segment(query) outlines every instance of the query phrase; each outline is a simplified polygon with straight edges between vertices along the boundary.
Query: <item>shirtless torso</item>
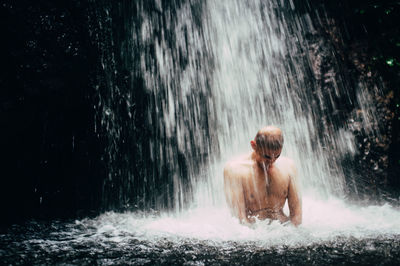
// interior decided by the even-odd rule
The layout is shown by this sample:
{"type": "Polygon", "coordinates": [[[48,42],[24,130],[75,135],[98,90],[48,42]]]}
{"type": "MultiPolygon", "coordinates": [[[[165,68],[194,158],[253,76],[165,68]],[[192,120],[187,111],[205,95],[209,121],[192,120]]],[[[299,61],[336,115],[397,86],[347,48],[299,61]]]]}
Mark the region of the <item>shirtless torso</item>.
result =
{"type": "Polygon", "coordinates": [[[283,223],[290,220],[296,226],[300,224],[302,219],[301,200],[296,180],[297,176],[297,172],[294,164],[291,159],[284,157],[279,157],[280,153],[263,152],[263,156],[267,157],[271,156],[273,159],[262,159],[255,154],[256,151],[228,162],[224,169],[224,174],[225,194],[229,205],[234,215],[243,223],[253,223],[256,217],[261,220],[268,219],[278,220],[283,223]],[[290,213],[289,217],[284,214],[283,208],[287,199],[290,213]]]}

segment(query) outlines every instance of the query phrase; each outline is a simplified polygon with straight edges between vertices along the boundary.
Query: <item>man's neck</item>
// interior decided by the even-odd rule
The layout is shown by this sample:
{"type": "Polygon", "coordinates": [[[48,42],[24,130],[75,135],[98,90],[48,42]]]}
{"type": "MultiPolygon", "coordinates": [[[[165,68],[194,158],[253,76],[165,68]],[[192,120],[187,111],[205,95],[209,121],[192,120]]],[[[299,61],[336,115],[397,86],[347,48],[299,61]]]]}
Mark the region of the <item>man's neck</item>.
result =
{"type": "Polygon", "coordinates": [[[272,164],[268,164],[261,162],[257,161],[256,158],[257,157],[255,153],[256,152],[252,152],[251,156],[251,160],[254,162],[257,169],[257,170],[267,173],[267,172],[272,166],[272,164]]]}

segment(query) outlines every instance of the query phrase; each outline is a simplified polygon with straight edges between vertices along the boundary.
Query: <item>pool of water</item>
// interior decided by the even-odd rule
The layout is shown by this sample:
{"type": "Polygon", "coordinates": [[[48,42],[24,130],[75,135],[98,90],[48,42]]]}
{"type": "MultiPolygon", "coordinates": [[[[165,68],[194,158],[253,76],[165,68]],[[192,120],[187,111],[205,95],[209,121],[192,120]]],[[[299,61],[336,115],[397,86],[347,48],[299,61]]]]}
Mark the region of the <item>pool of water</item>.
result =
{"type": "Polygon", "coordinates": [[[202,265],[223,264],[236,265],[251,264],[278,265],[321,264],[344,264],[387,265],[400,263],[400,211],[391,205],[359,207],[350,205],[338,199],[320,200],[304,198],[304,219],[301,227],[285,226],[273,221],[259,221],[251,228],[241,225],[236,219],[232,218],[226,208],[194,208],[178,214],[150,212],[105,213],[96,218],[63,222],[59,221],[45,222],[31,221],[24,224],[11,226],[6,232],[0,235],[0,254],[2,263],[15,265],[28,264],[120,265],[124,264],[143,265],[166,264],[202,265]]]}

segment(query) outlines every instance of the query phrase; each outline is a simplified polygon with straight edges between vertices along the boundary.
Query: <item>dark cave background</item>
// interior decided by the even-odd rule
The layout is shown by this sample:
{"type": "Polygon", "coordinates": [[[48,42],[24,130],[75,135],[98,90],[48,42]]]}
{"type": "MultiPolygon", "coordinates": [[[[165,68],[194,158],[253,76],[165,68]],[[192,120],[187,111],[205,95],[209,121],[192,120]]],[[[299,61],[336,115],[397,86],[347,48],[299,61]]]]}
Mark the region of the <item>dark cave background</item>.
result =
{"type": "MultiPolygon", "coordinates": [[[[104,203],[104,183],[108,176],[107,160],[103,157],[108,133],[103,129],[95,110],[97,90],[106,87],[107,79],[102,68],[102,60],[107,51],[119,48],[112,45],[104,32],[111,29],[123,36],[123,20],[118,18],[118,14],[136,16],[134,8],[121,11],[121,6],[130,7],[129,1],[30,1],[4,1],[1,5],[1,25],[3,34],[0,78],[1,164],[1,203],[3,214],[1,224],[5,225],[30,219],[78,218],[95,215],[106,210],[125,210],[127,205],[119,202],[104,203]],[[103,6],[113,9],[114,29],[107,28],[107,22],[101,30],[96,20],[105,20],[103,6]]],[[[360,151],[356,158],[344,160],[345,169],[360,169],[359,173],[350,171],[345,176],[357,175],[356,181],[348,177],[349,199],[398,203],[400,187],[399,175],[400,171],[400,29],[398,23],[400,15],[400,1],[324,0],[299,1],[295,2],[296,12],[307,12],[317,26],[317,35],[306,37],[310,43],[321,43],[314,52],[321,55],[324,61],[321,73],[329,71],[329,58],[322,47],[333,47],[335,57],[348,75],[361,80],[373,91],[375,83],[379,85],[383,95],[376,95],[376,108],[381,121],[382,139],[371,139],[357,125],[359,118],[356,110],[342,110],[348,120],[354,121],[354,131],[360,151]],[[355,181],[359,190],[353,190],[355,181]]],[[[116,82],[119,87],[126,88],[132,84],[135,88],[135,134],[137,142],[146,137],[141,113],[147,100],[142,80],[128,75],[130,69],[116,61],[116,82]]],[[[146,161],[140,160],[139,151],[133,149],[131,152],[139,167],[146,168],[146,161]]],[[[174,8],[184,1],[169,1],[165,8],[174,8]]],[[[146,1],[146,7],[149,13],[154,9],[154,1],[146,1]]]]}

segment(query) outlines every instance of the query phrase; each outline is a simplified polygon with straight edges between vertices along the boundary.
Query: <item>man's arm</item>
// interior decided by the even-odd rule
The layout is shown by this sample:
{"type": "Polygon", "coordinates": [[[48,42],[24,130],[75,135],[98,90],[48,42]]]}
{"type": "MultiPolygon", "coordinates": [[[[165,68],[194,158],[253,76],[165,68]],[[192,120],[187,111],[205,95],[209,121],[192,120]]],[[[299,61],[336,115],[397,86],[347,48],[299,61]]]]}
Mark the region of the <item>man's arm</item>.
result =
{"type": "Polygon", "coordinates": [[[241,223],[250,223],[255,222],[247,218],[245,202],[243,190],[243,185],[240,176],[231,169],[228,164],[224,169],[224,186],[225,196],[229,207],[233,215],[238,218],[241,223]]]}
{"type": "Polygon", "coordinates": [[[302,222],[302,203],[301,198],[298,181],[297,176],[297,172],[295,168],[294,167],[294,171],[290,174],[289,179],[288,199],[288,203],[290,214],[290,222],[296,226],[300,225],[302,222]]]}

